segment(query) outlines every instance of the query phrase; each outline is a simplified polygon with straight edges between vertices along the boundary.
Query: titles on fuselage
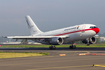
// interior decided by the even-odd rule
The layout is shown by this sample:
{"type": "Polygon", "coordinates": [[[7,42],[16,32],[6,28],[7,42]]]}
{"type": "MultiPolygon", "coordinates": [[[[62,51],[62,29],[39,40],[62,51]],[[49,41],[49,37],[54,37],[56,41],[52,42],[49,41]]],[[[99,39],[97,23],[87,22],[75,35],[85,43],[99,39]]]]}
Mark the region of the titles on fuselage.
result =
{"type": "Polygon", "coordinates": [[[64,31],[67,31],[71,30],[78,29],[78,27],[74,27],[72,28],[64,29],[64,31]]]}

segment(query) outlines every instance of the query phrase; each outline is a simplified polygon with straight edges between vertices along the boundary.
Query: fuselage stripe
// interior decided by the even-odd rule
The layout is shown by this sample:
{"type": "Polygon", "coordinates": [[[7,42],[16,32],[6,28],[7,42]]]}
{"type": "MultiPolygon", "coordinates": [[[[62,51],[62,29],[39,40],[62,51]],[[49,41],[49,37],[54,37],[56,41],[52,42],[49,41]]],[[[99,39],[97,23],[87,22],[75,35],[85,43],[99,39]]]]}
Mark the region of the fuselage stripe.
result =
{"type": "Polygon", "coordinates": [[[81,30],[70,32],[59,34],[53,36],[59,36],[68,34],[80,32],[86,31],[93,30],[93,31],[97,29],[95,28],[91,28],[93,29],[87,29],[81,30]]]}

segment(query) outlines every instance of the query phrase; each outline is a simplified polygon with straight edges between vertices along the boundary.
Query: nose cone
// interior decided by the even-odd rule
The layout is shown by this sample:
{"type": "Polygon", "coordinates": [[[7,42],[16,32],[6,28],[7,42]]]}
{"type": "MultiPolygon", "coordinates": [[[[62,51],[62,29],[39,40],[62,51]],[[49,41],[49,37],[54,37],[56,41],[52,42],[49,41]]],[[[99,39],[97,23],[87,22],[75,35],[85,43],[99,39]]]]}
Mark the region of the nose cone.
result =
{"type": "Polygon", "coordinates": [[[97,33],[95,34],[99,33],[100,29],[98,28],[94,28],[94,31],[97,33]]]}

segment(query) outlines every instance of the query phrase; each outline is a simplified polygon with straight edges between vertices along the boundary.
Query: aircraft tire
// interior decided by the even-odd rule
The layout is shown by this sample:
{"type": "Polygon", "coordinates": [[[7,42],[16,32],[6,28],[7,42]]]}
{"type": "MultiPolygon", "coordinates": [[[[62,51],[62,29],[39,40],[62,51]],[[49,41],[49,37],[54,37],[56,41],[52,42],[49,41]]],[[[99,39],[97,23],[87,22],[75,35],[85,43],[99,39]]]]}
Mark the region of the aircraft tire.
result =
{"type": "Polygon", "coordinates": [[[76,49],[76,46],[74,45],[69,47],[71,48],[69,49],[76,49]]]}
{"type": "Polygon", "coordinates": [[[55,50],[57,48],[54,46],[50,46],[49,49],[51,50],[55,50]]]}
{"type": "Polygon", "coordinates": [[[90,46],[90,44],[87,44],[87,46],[90,46]]]}
{"type": "Polygon", "coordinates": [[[73,46],[73,49],[76,49],[76,46],[73,46]]]}

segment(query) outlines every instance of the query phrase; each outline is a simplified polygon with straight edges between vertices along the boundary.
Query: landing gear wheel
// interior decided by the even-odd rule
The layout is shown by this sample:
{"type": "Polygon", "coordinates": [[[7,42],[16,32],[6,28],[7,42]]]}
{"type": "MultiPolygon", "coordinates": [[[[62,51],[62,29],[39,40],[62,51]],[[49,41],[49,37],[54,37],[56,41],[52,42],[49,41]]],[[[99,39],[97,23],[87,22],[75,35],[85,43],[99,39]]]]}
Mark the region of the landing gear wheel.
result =
{"type": "Polygon", "coordinates": [[[70,49],[74,48],[72,47],[74,46],[70,46],[70,49]]]}
{"type": "Polygon", "coordinates": [[[50,50],[55,50],[56,48],[56,47],[52,45],[52,46],[49,47],[50,50]]]}
{"type": "Polygon", "coordinates": [[[76,46],[74,44],[73,49],[76,49],[76,46]]]}
{"type": "Polygon", "coordinates": [[[87,44],[88,47],[90,44],[87,44]]]}
{"type": "Polygon", "coordinates": [[[76,47],[77,46],[74,45],[70,46],[70,49],[76,49],[76,47]]]}

